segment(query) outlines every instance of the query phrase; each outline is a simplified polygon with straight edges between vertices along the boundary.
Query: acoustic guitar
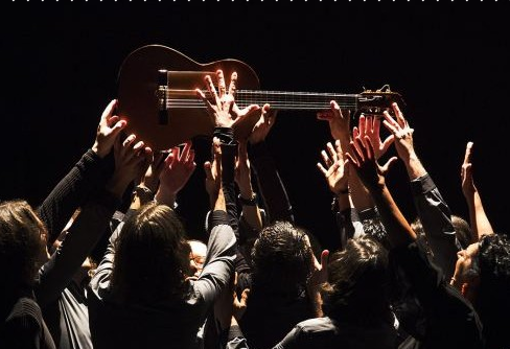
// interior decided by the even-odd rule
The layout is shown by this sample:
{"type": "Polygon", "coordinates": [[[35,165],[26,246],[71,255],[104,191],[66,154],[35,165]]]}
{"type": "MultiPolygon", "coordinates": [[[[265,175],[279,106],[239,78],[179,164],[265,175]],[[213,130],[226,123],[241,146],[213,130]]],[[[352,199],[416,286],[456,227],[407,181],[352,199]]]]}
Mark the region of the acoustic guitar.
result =
{"type": "MultiPolygon", "coordinates": [[[[171,48],[159,45],[148,45],[134,51],[123,61],[118,78],[118,115],[128,120],[127,132],[134,133],[155,150],[167,149],[197,136],[213,134],[214,125],[207,113],[204,103],[195,92],[196,87],[205,90],[204,77],[209,74],[217,86],[215,71],[222,69],[228,84],[230,75],[235,71],[238,75],[237,88],[235,98],[237,104],[241,109],[251,104],[260,104],[269,103],[272,109],[283,110],[327,110],[332,99],[336,100],[342,109],[348,109],[353,112],[378,113],[387,108],[392,101],[402,101],[399,93],[391,92],[389,88],[373,91],[368,90],[359,94],[265,91],[259,90],[260,86],[258,77],[251,67],[241,61],[233,59],[225,59],[205,64],[202,64],[171,48]]],[[[237,137],[248,136],[259,116],[255,115],[238,122],[234,131],[237,137]]]]}

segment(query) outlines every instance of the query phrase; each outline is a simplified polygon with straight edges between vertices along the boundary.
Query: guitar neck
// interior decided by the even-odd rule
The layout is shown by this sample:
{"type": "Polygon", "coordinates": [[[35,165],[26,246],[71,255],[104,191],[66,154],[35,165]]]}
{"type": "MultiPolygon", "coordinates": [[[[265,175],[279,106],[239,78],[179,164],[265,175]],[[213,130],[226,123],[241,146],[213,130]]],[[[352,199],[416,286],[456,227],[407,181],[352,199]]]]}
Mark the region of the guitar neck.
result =
{"type": "Polygon", "coordinates": [[[301,92],[262,91],[252,90],[238,90],[236,93],[236,101],[241,108],[243,108],[251,104],[257,104],[261,106],[266,103],[270,104],[272,109],[285,110],[325,110],[330,108],[330,101],[335,100],[342,109],[358,110],[358,100],[361,95],[355,94],[341,94],[323,93],[301,92]]]}
{"type": "MultiPolygon", "coordinates": [[[[254,90],[237,90],[235,99],[237,104],[241,109],[253,104],[257,104],[262,107],[264,104],[269,103],[272,109],[281,110],[314,110],[314,111],[330,109],[330,101],[335,100],[341,108],[346,110],[357,111],[364,102],[364,97],[359,94],[345,94],[323,93],[301,92],[264,91],[254,90]]],[[[173,89],[166,92],[166,109],[171,109],[175,108],[184,109],[204,109],[205,105],[196,95],[195,90],[181,90],[173,89]]],[[[202,92],[210,98],[208,90],[202,92]]]]}

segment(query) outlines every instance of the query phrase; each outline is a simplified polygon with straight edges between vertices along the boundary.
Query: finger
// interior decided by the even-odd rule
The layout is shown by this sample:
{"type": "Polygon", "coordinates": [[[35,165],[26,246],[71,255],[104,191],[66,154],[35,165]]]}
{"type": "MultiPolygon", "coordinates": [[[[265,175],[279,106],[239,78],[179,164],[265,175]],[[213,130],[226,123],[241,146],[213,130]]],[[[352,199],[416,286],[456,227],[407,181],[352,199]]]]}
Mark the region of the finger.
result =
{"type": "Polygon", "coordinates": [[[118,101],[116,100],[118,99],[113,99],[107,106],[104,110],[101,116],[102,121],[103,120],[106,120],[112,116],[114,111],[117,106],[118,101]]]}
{"type": "Polygon", "coordinates": [[[323,175],[327,178],[327,171],[321,163],[317,163],[317,168],[321,171],[323,175]]]}
{"type": "Polygon", "coordinates": [[[219,97],[221,98],[222,97],[226,94],[226,84],[223,71],[222,70],[218,70],[216,73],[218,80],[219,97]]]}
{"type": "Polygon", "coordinates": [[[323,250],[321,254],[321,262],[322,270],[327,270],[328,261],[329,255],[329,250],[323,250]]]}
{"type": "MultiPolygon", "coordinates": [[[[352,154],[350,152],[346,152],[345,155],[345,156],[347,159],[345,163],[346,164],[351,164],[357,168],[361,165],[359,163],[357,159],[357,157],[356,159],[353,151],[352,154]]],[[[351,148],[353,147],[352,145],[351,148]]]]}
{"type": "Polygon", "coordinates": [[[196,94],[200,97],[205,104],[207,109],[211,112],[214,112],[214,109],[211,103],[210,102],[207,97],[202,90],[197,88],[198,89],[195,89],[196,94]]]}
{"type": "Polygon", "coordinates": [[[212,166],[211,162],[207,161],[206,161],[203,166],[204,166],[204,170],[206,175],[206,179],[211,181],[214,180],[212,173],[212,166]]]}
{"type": "Polygon", "coordinates": [[[205,76],[205,80],[209,92],[213,98],[217,106],[221,105],[220,104],[220,99],[218,95],[214,86],[214,84],[210,76],[208,75],[205,76]]]}
{"type": "Polygon", "coordinates": [[[343,161],[344,160],[343,151],[342,149],[340,140],[336,140],[335,142],[335,146],[337,155],[339,161],[343,161]]]}
{"type": "Polygon", "coordinates": [[[246,305],[250,294],[250,289],[248,288],[246,289],[244,289],[241,295],[240,303],[243,305],[246,305]]]}
{"type": "Polygon", "coordinates": [[[326,152],[327,151],[322,150],[321,153],[322,158],[325,164],[328,168],[331,167],[332,163],[331,159],[328,156],[326,152]]]}
{"type": "Polygon", "coordinates": [[[385,153],[389,148],[394,141],[395,138],[394,135],[389,135],[384,141],[381,146],[381,153],[385,153]]]}
{"type": "Polygon", "coordinates": [[[190,152],[192,144],[189,140],[188,142],[186,142],[183,148],[182,153],[179,159],[183,161],[183,162],[187,162],[189,158],[190,154],[190,152]]]}
{"type": "Polygon", "coordinates": [[[332,100],[331,102],[330,100],[330,105],[331,109],[334,113],[336,112],[340,114],[341,116],[342,114],[342,112],[338,103],[334,100],[332,100]]]}
{"type": "Polygon", "coordinates": [[[356,126],[354,126],[352,132],[352,137],[355,138],[359,137],[360,133],[358,127],[356,126]]]}
{"type": "Polygon", "coordinates": [[[123,149],[127,148],[131,143],[135,141],[136,137],[136,135],[135,134],[131,134],[123,141],[122,146],[123,149]]]}
{"type": "Polygon", "coordinates": [[[364,143],[367,156],[367,159],[373,159],[375,154],[371,140],[369,136],[367,134],[364,138],[364,143]]]}
{"type": "Polygon", "coordinates": [[[232,95],[234,95],[236,91],[237,77],[237,73],[235,72],[234,71],[231,75],[231,79],[230,81],[228,93],[232,95]]]}
{"type": "Polygon", "coordinates": [[[395,136],[397,134],[398,130],[398,128],[397,128],[391,124],[391,123],[386,120],[384,120],[383,123],[386,128],[395,136]]]}
{"type": "Polygon", "coordinates": [[[336,152],[331,142],[328,142],[327,144],[327,148],[331,158],[332,160],[333,158],[333,162],[337,162],[338,161],[338,157],[336,152]]]}
{"type": "Polygon", "coordinates": [[[194,163],[195,156],[195,152],[192,148],[192,150],[190,150],[189,155],[185,162],[186,166],[191,167],[194,163]]]}
{"type": "Polygon", "coordinates": [[[111,128],[114,124],[120,120],[120,117],[116,115],[112,115],[107,121],[107,126],[111,128]]]}
{"type": "Polygon", "coordinates": [[[317,119],[321,120],[325,120],[328,121],[332,119],[333,119],[333,115],[331,111],[320,111],[322,112],[318,112],[316,116],[317,116],[317,119]]]}
{"type": "Polygon", "coordinates": [[[357,137],[353,139],[355,140],[350,142],[351,147],[353,148],[356,155],[360,162],[363,162],[365,158],[364,155],[364,145],[360,137],[357,137]]]}
{"type": "Polygon", "coordinates": [[[393,129],[397,129],[398,130],[400,128],[398,123],[390,114],[386,109],[384,112],[383,110],[383,115],[384,119],[383,123],[385,121],[391,125],[393,129]]]}
{"type": "Polygon", "coordinates": [[[385,165],[381,167],[381,171],[383,175],[387,175],[386,174],[393,165],[394,164],[397,162],[398,158],[394,156],[395,157],[390,158],[385,164],[385,165]]]}
{"type": "Polygon", "coordinates": [[[120,133],[127,125],[127,121],[125,120],[119,120],[119,121],[115,123],[115,124],[111,129],[110,133],[112,136],[113,137],[117,137],[120,133]]]}
{"type": "Polygon", "coordinates": [[[467,164],[472,162],[472,150],[474,143],[472,142],[468,142],[466,146],[464,161],[464,164],[467,164]]]}
{"type": "Polygon", "coordinates": [[[406,123],[406,121],[397,103],[393,102],[395,103],[392,103],[392,107],[396,116],[398,122],[401,127],[404,128],[406,123]]]}
{"type": "Polygon", "coordinates": [[[358,127],[360,134],[361,135],[363,136],[367,134],[367,122],[366,118],[364,114],[363,114],[359,117],[358,126],[358,127]]]}

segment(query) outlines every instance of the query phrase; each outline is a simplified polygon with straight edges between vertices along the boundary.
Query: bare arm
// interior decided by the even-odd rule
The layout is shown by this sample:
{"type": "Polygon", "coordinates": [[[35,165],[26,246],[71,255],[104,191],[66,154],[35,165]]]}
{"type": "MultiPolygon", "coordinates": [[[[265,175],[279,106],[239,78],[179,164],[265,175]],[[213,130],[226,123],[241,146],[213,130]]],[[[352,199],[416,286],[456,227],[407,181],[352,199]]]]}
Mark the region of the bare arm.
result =
{"type": "Polygon", "coordinates": [[[485,235],[495,234],[492,227],[485,212],[480,194],[475,184],[472,171],[472,151],[473,143],[468,141],[466,148],[465,156],[461,171],[462,183],[462,188],[469,210],[471,227],[474,235],[473,237],[477,242],[485,235]]]}

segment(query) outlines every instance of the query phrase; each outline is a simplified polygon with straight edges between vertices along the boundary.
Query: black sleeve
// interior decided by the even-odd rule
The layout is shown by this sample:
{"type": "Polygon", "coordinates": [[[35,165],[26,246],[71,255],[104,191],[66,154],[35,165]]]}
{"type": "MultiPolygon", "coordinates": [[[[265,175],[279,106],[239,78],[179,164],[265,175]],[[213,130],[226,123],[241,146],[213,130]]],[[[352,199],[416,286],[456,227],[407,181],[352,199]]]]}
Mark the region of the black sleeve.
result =
{"type": "Polygon", "coordinates": [[[62,180],[57,184],[38,209],[38,213],[48,230],[48,236],[47,245],[51,246],[63,229],[77,208],[81,206],[87,199],[90,193],[104,186],[112,169],[109,165],[108,157],[102,159],[97,156],[90,148],[62,180]]]}
{"type": "Polygon", "coordinates": [[[35,290],[38,303],[42,308],[49,303],[57,299],[72,279],[74,275],[79,269],[84,260],[90,253],[101,236],[107,229],[111,219],[119,202],[115,196],[107,191],[103,191],[82,207],[82,211],[70,228],[62,245],[54,252],[49,261],[44,264],[40,270],[39,275],[39,281],[35,290]]]}
{"type": "Polygon", "coordinates": [[[352,223],[351,216],[351,211],[355,209],[348,208],[336,213],[336,221],[337,225],[340,235],[340,246],[339,250],[343,250],[347,244],[347,240],[353,238],[354,234],[354,227],[352,223]]]}
{"type": "Polygon", "coordinates": [[[258,187],[268,213],[269,218],[271,222],[278,220],[294,222],[294,217],[292,207],[285,188],[277,170],[276,165],[268,150],[265,142],[261,142],[251,146],[251,155],[250,157],[257,180],[258,187]]]}

